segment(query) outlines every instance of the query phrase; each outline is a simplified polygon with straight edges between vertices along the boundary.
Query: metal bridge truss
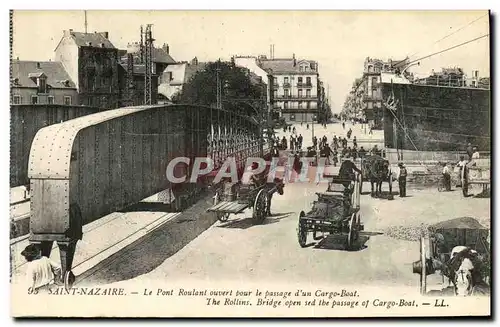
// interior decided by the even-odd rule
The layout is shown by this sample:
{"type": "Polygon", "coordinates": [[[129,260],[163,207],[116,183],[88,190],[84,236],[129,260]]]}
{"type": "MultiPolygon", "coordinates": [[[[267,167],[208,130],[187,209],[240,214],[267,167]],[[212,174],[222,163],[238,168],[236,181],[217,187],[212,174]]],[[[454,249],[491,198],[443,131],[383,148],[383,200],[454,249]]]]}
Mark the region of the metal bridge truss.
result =
{"type": "Polygon", "coordinates": [[[82,226],[164,190],[171,189],[176,198],[183,193],[195,194],[203,186],[196,184],[171,184],[166,177],[167,164],[174,158],[181,156],[191,158],[191,166],[177,166],[174,173],[177,177],[190,174],[195,156],[211,157],[219,167],[226,157],[236,157],[238,168],[242,169],[248,156],[263,156],[259,126],[248,117],[224,110],[201,106],[181,105],[155,105],[151,106],[128,107],[92,114],[45,127],[38,131],[32,144],[29,158],[28,175],[30,179],[31,193],[30,242],[40,244],[44,255],[50,256],[53,242],[57,242],[60,250],[61,264],[66,281],[74,280],[71,271],[77,241],[82,238],[82,226]]]}

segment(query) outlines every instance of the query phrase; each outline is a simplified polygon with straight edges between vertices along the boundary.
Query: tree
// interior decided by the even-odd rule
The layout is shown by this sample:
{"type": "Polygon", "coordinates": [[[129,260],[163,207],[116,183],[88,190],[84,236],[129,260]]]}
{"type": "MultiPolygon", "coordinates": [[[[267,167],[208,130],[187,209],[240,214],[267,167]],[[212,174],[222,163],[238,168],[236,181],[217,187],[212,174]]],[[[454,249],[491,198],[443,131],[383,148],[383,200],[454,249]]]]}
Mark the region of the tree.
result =
{"type": "Polygon", "coordinates": [[[342,108],[341,112],[341,116],[342,116],[348,119],[357,118],[361,118],[363,114],[364,104],[364,100],[363,100],[365,93],[365,89],[363,84],[362,78],[357,78],[353,84],[350,92],[347,96],[342,108]]]}
{"type": "Polygon", "coordinates": [[[256,116],[254,108],[260,111],[266,107],[266,103],[265,99],[266,91],[265,84],[254,79],[252,77],[248,70],[236,66],[232,63],[218,61],[208,63],[204,70],[199,71],[183,86],[183,90],[179,95],[177,101],[184,103],[188,103],[204,105],[216,105],[217,101],[217,74],[219,77],[219,82],[222,88],[222,103],[224,109],[237,111],[250,116],[256,116]]]}

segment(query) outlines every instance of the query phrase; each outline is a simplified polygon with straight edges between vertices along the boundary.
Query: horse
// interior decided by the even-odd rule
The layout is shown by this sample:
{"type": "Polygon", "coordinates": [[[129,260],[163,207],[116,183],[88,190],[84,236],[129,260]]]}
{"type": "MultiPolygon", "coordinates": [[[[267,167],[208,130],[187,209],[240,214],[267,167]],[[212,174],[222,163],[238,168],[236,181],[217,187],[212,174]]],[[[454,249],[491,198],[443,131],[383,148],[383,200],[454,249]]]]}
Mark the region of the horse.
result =
{"type": "Polygon", "coordinates": [[[392,171],[390,167],[389,161],[381,157],[382,156],[372,155],[373,156],[368,156],[362,160],[362,164],[363,176],[370,181],[371,187],[371,197],[380,197],[382,193],[382,182],[387,181],[389,185],[389,198],[393,197],[392,196],[392,171]]]}

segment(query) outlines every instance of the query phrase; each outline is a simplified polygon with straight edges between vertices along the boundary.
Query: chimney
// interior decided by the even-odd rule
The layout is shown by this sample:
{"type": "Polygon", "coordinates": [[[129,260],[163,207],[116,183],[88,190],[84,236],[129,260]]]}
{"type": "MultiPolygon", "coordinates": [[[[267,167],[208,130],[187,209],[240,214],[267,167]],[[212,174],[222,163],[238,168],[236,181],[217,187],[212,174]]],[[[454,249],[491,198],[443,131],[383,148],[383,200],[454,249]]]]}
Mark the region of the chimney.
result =
{"type": "Polygon", "coordinates": [[[164,43],[163,45],[163,49],[168,55],[169,53],[169,45],[164,43]]]}
{"type": "Polygon", "coordinates": [[[295,53],[293,53],[293,66],[295,67],[296,66],[296,62],[295,53]]]}
{"type": "Polygon", "coordinates": [[[109,32],[102,32],[98,33],[100,34],[106,39],[110,38],[109,37],[109,32]]]}
{"type": "Polygon", "coordinates": [[[197,57],[194,57],[191,62],[192,65],[198,65],[198,61],[197,57]]]}
{"type": "Polygon", "coordinates": [[[38,61],[36,65],[38,70],[39,69],[41,68],[41,67],[39,62],[38,61]]]}

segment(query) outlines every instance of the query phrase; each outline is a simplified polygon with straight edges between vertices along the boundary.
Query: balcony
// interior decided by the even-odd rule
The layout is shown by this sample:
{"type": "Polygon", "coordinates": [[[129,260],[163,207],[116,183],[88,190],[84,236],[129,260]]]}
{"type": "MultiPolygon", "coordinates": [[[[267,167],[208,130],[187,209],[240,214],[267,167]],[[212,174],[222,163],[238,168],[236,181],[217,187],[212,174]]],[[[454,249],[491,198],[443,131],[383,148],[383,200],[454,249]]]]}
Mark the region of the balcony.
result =
{"type": "Polygon", "coordinates": [[[283,83],[283,87],[286,88],[290,88],[291,87],[290,83],[286,82],[287,83],[283,83]]]}
{"type": "Polygon", "coordinates": [[[317,96],[313,96],[301,95],[302,96],[296,95],[280,95],[273,97],[276,99],[296,100],[300,101],[301,100],[318,100],[318,98],[317,96]]]}
{"type": "Polygon", "coordinates": [[[319,109],[317,108],[309,108],[293,106],[293,107],[282,108],[281,111],[281,112],[288,113],[315,113],[319,112],[319,109]]]}
{"type": "Polygon", "coordinates": [[[297,87],[300,88],[312,88],[312,83],[297,83],[297,87]]]}
{"type": "Polygon", "coordinates": [[[273,89],[278,89],[279,88],[279,84],[278,83],[274,83],[273,85],[273,89]]]}

